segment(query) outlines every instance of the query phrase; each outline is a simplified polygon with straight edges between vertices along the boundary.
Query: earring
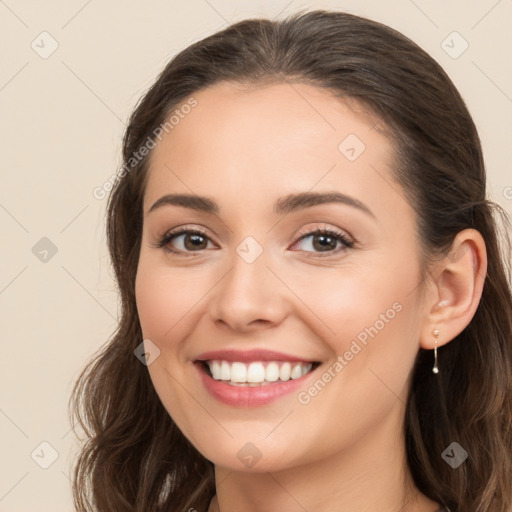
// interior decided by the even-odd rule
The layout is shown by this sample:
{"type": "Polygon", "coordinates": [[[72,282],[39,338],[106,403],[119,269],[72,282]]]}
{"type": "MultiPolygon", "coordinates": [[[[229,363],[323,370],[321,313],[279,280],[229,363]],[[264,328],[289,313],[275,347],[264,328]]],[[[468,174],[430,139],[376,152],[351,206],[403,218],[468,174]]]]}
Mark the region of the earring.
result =
{"type": "Polygon", "coordinates": [[[439,334],[439,330],[438,329],[434,329],[432,333],[435,337],[436,338],[435,342],[436,344],[434,350],[434,365],[432,369],[432,372],[436,374],[439,373],[438,363],[437,354],[437,347],[439,334]]]}

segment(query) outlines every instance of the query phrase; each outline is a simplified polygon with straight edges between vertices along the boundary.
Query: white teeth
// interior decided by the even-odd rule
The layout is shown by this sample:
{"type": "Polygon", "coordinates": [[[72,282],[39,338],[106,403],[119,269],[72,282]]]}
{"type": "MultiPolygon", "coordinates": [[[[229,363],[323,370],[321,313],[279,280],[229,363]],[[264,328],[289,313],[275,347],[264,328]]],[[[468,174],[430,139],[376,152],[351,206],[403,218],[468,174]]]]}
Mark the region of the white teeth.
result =
{"type": "Polygon", "coordinates": [[[280,371],[280,375],[279,377],[281,381],[287,381],[290,379],[291,373],[291,364],[287,362],[286,362],[281,366],[280,371]]]}
{"type": "Polygon", "coordinates": [[[291,372],[291,379],[296,379],[301,377],[302,375],[302,366],[299,364],[297,364],[293,366],[291,372]]]}
{"type": "Polygon", "coordinates": [[[210,370],[214,379],[219,380],[221,377],[220,369],[220,365],[218,361],[213,361],[211,365],[210,366],[210,370]]]}
{"type": "Polygon", "coordinates": [[[276,362],[269,362],[266,368],[265,375],[265,380],[268,382],[274,382],[278,380],[280,375],[279,366],[276,362]]]}
{"type": "Polygon", "coordinates": [[[279,381],[287,381],[291,379],[297,379],[307,374],[312,368],[312,363],[300,363],[280,362],[272,361],[267,363],[259,362],[253,362],[249,364],[238,362],[231,362],[225,361],[214,360],[207,361],[212,377],[216,380],[228,381],[231,385],[247,385],[251,387],[279,381]]]}
{"type": "Polygon", "coordinates": [[[233,382],[241,382],[239,383],[247,382],[247,367],[242,362],[236,362],[231,364],[231,376],[230,380],[233,382]]]}
{"type": "Polygon", "coordinates": [[[226,361],[222,361],[221,366],[219,379],[222,380],[230,380],[230,378],[231,372],[229,363],[226,361]]]}
{"type": "Polygon", "coordinates": [[[260,383],[265,380],[266,372],[264,366],[258,362],[254,362],[249,365],[247,373],[247,383],[260,383]]]}

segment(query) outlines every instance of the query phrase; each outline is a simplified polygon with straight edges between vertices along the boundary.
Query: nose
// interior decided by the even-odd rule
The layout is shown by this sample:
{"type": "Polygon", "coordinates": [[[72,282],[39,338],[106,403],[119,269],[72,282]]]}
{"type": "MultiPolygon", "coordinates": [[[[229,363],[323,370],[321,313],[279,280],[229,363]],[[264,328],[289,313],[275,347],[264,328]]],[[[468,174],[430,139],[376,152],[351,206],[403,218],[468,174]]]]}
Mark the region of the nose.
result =
{"type": "Polygon", "coordinates": [[[214,289],[210,305],[212,318],[216,326],[238,332],[248,332],[270,328],[280,324],[289,313],[290,309],[290,301],[286,292],[287,288],[271,269],[269,259],[265,257],[265,251],[254,261],[250,264],[236,253],[233,256],[231,268],[214,289]]]}

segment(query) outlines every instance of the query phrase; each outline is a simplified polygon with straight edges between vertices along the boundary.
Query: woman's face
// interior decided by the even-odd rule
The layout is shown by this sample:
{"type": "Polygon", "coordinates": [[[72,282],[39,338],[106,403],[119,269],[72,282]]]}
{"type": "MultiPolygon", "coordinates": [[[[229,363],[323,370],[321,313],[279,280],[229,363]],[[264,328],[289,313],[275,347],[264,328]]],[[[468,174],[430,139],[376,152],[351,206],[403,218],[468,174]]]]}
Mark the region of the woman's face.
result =
{"type": "Polygon", "coordinates": [[[284,83],[248,88],[222,83],[194,94],[197,105],[184,113],[153,150],[145,193],[143,236],[136,282],[136,298],[152,382],[165,408],[186,437],[209,461],[232,470],[261,471],[284,469],[345,454],[366,463],[399,442],[411,369],[419,346],[419,334],[424,315],[421,307],[419,250],[414,213],[392,175],[393,158],[390,142],[370,121],[361,108],[355,110],[326,91],[309,85],[284,83]],[[175,236],[159,247],[160,240],[172,229],[175,236]],[[186,199],[160,199],[171,195],[186,195],[186,199]],[[183,229],[193,233],[175,234],[183,229]]]}

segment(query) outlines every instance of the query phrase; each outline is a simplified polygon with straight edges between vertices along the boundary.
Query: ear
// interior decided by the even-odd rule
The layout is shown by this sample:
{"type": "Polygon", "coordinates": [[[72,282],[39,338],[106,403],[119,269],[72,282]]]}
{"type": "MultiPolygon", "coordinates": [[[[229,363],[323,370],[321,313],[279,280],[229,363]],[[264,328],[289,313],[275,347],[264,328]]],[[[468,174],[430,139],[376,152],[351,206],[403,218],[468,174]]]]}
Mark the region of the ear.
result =
{"type": "Polygon", "coordinates": [[[435,345],[434,329],[439,330],[438,346],[442,346],[450,341],[463,331],[473,318],[481,298],[487,270],[487,254],[484,240],[480,233],[473,229],[467,229],[458,233],[454,239],[448,255],[440,261],[436,263],[429,280],[432,285],[426,295],[425,310],[425,316],[420,335],[420,346],[425,349],[433,349],[435,345]]]}

